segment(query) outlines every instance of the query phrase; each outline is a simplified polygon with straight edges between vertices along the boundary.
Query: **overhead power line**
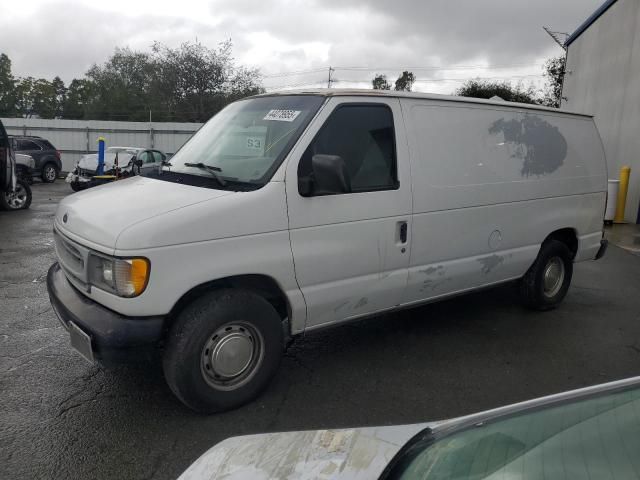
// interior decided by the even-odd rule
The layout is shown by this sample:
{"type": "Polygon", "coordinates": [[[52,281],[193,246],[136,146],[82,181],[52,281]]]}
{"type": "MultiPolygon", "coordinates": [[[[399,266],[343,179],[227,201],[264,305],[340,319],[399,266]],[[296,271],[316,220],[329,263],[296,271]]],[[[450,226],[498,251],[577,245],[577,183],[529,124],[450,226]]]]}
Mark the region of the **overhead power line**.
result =
{"type": "Polygon", "coordinates": [[[534,67],[542,67],[544,64],[534,63],[516,63],[512,64],[504,64],[484,65],[480,64],[472,65],[449,65],[427,66],[376,66],[372,67],[368,66],[328,66],[302,70],[280,72],[261,76],[265,79],[270,78],[278,78],[290,76],[314,74],[320,72],[325,72],[330,68],[334,71],[338,70],[345,71],[365,71],[369,72],[390,71],[399,71],[409,70],[413,71],[434,70],[444,70],[448,71],[481,69],[482,70],[493,70],[511,68],[534,67]]]}
{"type": "MultiPolygon", "coordinates": [[[[528,75],[520,75],[502,76],[480,77],[451,78],[436,78],[432,79],[424,78],[418,78],[413,81],[415,82],[456,82],[454,81],[463,82],[470,80],[509,80],[531,78],[540,78],[545,75],[540,74],[532,74],[528,75]]],[[[371,79],[344,79],[342,80],[333,80],[334,83],[342,82],[358,83],[371,82],[371,79]]]]}
{"type": "Polygon", "coordinates": [[[263,78],[273,78],[291,76],[296,75],[300,75],[314,73],[326,71],[326,67],[322,67],[324,68],[319,68],[306,70],[292,71],[266,75],[262,75],[263,78]]]}
{"type": "Polygon", "coordinates": [[[374,71],[395,70],[399,71],[410,70],[456,70],[479,69],[484,69],[488,70],[510,68],[522,67],[543,66],[543,64],[515,64],[493,65],[479,65],[438,66],[407,66],[385,67],[367,67],[363,66],[361,67],[353,66],[349,67],[339,66],[333,68],[337,70],[355,70],[374,71]]]}

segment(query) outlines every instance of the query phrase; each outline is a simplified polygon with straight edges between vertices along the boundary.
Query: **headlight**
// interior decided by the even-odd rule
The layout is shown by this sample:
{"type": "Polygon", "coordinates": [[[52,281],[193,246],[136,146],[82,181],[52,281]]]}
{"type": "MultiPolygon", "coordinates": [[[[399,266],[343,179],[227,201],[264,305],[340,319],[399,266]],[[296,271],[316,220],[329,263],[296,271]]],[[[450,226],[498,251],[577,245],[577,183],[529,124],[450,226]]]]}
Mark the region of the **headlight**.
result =
{"type": "Polygon", "coordinates": [[[145,258],[136,258],[122,259],[91,254],[89,257],[89,284],[123,297],[134,297],[140,295],[146,287],[148,281],[150,268],[149,261],[145,258]]]}

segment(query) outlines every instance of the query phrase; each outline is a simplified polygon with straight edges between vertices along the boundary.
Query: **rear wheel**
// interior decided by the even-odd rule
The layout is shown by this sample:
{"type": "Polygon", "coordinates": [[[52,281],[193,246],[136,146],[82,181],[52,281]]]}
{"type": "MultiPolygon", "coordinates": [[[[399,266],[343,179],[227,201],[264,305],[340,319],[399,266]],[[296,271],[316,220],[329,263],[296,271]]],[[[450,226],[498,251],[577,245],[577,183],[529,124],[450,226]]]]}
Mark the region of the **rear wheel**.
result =
{"type": "Polygon", "coordinates": [[[227,289],[212,292],[194,301],[180,313],[168,335],[163,361],[165,378],[172,391],[185,405],[198,412],[212,413],[236,408],[252,400],[266,387],[278,368],[284,347],[284,340],[280,317],[271,304],[261,297],[248,291],[227,289]]]}
{"type": "Polygon", "coordinates": [[[29,208],[32,200],[32,192],[29,184],[22,179],[18,179],[16,183],[16,190],[9,192],[4,192],[0,193],[0,207],[5,210],[17,210],[29,208]]]}
{"type": "Polygon", "coordinates": [[[556,307],[564,298],[570,285],[573,268],[573,260],[569,248],[562,242],[555,240],[550,240],[543,243],[537,258],[520,282],[520,294],[525,306],[538,310],[547,310],[556,307]]]}
{"type": "Polygon", "coordinates": [[[55,182],[59,172],[55,164],[51,163],[46,163],[42,169],[41,177],[44,183],[51,183],[55,182]]]}

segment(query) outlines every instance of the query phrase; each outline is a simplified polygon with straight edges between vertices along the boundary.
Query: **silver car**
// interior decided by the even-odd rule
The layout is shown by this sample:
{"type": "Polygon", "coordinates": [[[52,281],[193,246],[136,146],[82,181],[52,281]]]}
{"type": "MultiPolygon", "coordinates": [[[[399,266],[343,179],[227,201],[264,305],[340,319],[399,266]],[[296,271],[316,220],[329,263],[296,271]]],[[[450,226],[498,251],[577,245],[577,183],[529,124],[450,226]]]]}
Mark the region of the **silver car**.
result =
{"type": "MultiPolygon", "coordinates": [[[[104,162],[104,170],[105,174],[113,171],[117,163],[121,175],[128,176],[138,173],[143,174],[151,171],[160,169],[162,165],[167,159],[167,155],[159,150],[142,148],[143,147],[124,147],[114,146],[106,148],[104,162]]],[[[98,157],[96,153],[83,155],[76,165],[75,169],[67,175],[66,180],[74,191],[82,190],[92,185],[93,176],[95,176],[98,165],[98,157]]]]}
{"type": "Polygon", "coordinates": [[[248,479],[309,479],[458,480],[618,478],[623,479],[640,478],[640,376],[629,379],[563,393],[446,421],[400,426],[264,434],[231,438],[222,442],[205,453],[182,474],[179,480],[248,479]]]}

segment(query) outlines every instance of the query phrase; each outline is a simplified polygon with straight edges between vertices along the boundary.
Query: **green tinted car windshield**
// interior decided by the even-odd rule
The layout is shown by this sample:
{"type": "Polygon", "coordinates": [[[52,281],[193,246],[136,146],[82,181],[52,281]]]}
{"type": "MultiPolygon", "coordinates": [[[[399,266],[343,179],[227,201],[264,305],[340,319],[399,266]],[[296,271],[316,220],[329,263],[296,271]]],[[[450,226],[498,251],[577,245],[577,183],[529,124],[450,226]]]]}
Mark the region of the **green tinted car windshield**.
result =
{"type": "Polygon", "coordinates": [[[525,412],[513,417],[488,422],[432,441],[418,440],[412,449],[405,446],[406,455],[388,477],[406,480],[482,479],[495,480],[525,479],[530,480],[573,479],[640,479],[640,388],[634,389],[534,411],[525,412]]]}
{"type": "Polygon", "coordinates": [[[211,175],[211,169],[224,180],[256,184],[263,184],[267,182],[325,99],[321,96],[303,95],[275,95],[277,96],[258,97],[236,102],[228,106],[206,123],[171,159],[171,172],[207,177],[211,175]],[[193,164],[204,164],[197,167],[193,164]]]}

